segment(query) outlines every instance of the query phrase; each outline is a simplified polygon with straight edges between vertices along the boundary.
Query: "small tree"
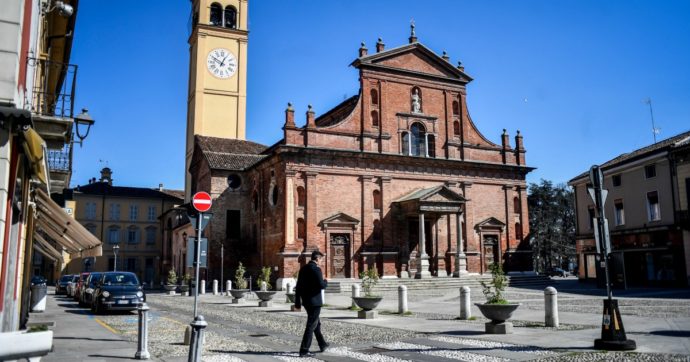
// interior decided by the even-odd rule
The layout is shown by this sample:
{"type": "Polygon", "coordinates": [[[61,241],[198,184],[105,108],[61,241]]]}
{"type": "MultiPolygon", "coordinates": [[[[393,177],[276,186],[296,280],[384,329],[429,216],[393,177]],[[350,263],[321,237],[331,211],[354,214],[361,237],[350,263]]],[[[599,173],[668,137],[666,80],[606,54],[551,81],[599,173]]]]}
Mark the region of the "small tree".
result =
{"type": "Polygon", "coordinates": [[[176,284],[178,279],[177,275],[173,269],[170,269],[167,276],[167,284],[170,285],[174,285],[176,284]]]}
{"type": "Polygon", "coordinates": [[[483,289],[483,293],[486,298],[486,304],[508,304],[507,300],[504,299],[502,293],[505,289],[507,281],[504,271],[499,263],[492,263],[489,267],[492,277],[491,283],[481,282],[483,289]]]}
{"type": "Polygon", "coordinates": [[[365,271],[361,272],[359,276],[362,280],[362,288],[365,294],[365,296],[369,297],[374,296],[372,292],[373,288],[377,284],[379,279],[378,272],[375,268],[370,267],[365,271]]]}
{"type": "Polygon", "coordinates": [[[257,281],[260,287],[262,281],[266,283],[267,290],[273,289],[272,288],[272,286],[270,282],[270,278],[272,271],[271,272],[271,267],[263,267],[259,276],[257,279],[257,281]]]}
{"type": "Polygon", "coordinates": [[[247,283],[245,279],[244,280],[244,275],[246,271],[245,267],[243,266],[241,262],[240,262],[238,267],[235,273],[235,284],[237,289],[247,289],[247,283]]]}
{"type": "Polygon", "coordinates": [[[188,273],[187,273],[183,276],[182,281],[182,282],[184,285],[188,285],[192,278],[192,276],[188,273]]]}

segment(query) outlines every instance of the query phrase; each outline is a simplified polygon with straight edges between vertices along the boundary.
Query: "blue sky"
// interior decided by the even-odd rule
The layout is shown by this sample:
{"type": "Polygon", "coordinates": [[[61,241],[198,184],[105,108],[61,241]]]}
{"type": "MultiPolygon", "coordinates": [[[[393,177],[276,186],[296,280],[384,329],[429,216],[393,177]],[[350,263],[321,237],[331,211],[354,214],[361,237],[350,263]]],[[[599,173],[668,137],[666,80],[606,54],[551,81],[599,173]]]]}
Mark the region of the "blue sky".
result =
{"type": "MultiPolygon", "coordinates": [[[[270,146],[281,138],[286,102],[294,103],[297,124],[302,126],[307,105],[312,104],[318,116],[359,90],[357,70],[348,66],[356,57],[359,45],[363,40],[371,50],[380,36],[389,48],[407,44],[410,19],[414,18],[419,41],[437,53],[447,51],[453,63],[461,60],[474,80],[468,86],[468,110],[481,133],[498,144],[503,127],[512,137],[518,128],[524,136],[528,165],[538,168],[527,177],[530,183],[543,178],[562,183],[596,164],[653,142],[649,107],[642,100],[652,97],[656,126],[661,128],[660,140],[690,129],[690,1],[470,1],[448,0],[411,1],[403,0],[250,0],[247,139],[270,146]]],[[[97,1],[80,1],[71,62],[79,65],[76,108],[88,107],[96,122],[82,148],[76,147],[72,185],[84,184],[106,164],[113,169],[115,184],[145,187],[183,188],[188,62],[188,28],[191,4],[189,0],[167,0],[163,2],[130,0],[114,4],[97,1]]]]}

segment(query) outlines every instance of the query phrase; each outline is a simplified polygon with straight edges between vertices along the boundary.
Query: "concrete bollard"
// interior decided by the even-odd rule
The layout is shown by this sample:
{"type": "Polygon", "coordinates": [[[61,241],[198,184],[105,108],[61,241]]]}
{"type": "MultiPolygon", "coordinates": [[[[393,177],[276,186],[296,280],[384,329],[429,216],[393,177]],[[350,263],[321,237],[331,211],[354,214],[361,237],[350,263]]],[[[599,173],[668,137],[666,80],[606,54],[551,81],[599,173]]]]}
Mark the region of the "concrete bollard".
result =
{"type": "Polygon", "coordinates": [[[213,295],[218,295],[218,280],[213,279],[212,287],[213,295]]]}
{"type": "Polygon", "coordinates": [[[200,287],[199,294],[201,295],[205,295],[206,293],[206,282],[205,280],[201,280],[200,283],[200,287]]]}
{"type": "Polygon", "coordinates": [[[145,302],[137,308],[139,316],[138,325],[138,338],[137,351],[135,354],[135,359],[143,360],[151,358],[147,348],[148,338],[148,314],[149,308],[145,302]]]}
{"type": "Polygon", "coordinates": [[[232,282],[229,280],[227,280],[226,283],[226,295],[229,296],[230,296],[230,292],[232,289],[232,282]]]}
{"type": "Polygon", "coordinates": [[[189,346],[191,343],[192,329],[191,325],[187,325],[185,329],[184,338],[183,344],[189,346]]]}
{"type": "Polygon", "coordinates": [[[558,306],[557,299],[557,290],[552,287],[548,287],[544,289],[545,309],[545,327],[554,327],[558,328],[559,326],[558,306]]]}
{"type": "Polygon", "coordinates": [[[398,313],[402,315],[408,312],[408,308],[407,287],[404,285],[400,285],[398,288],[398,313]]]}
{"type": "Polygon", "coordinates": [[[471,318],[471,291],[469,287],[465,286],[460,288],[460,319],[466,320],[471,318]]]}
{"type": "Polygon", "coordinates": [[[204,330],[207,326],[207,323],[202,315],[198,315],[190,325],[193,328],[190,346],[188,358],[188,361],[202,361],[202,353],[204,338],[203,336],[204,330]]]}
{"type": "Polygon", "coordinates": [[[264,281],[262,281],[260,285],[260,290],[263,291],[267,291],[267,283],[264,281]]]}
{"type": "Polygon", "coordinates": [[[321,293],[322,303],[325,305],[326,304],[325,291],[324,289],[321,289],[321,293]]]}
{"type": "Polygon", "coordinates": [[[286,288],[286,303],[291,303],[291,302],[288,296],[291,292],[292,285],[288,281],[286,288]]]}
{"type": "MultiPolygon", "coordinates": [[[[358,284],[353,284],[351,293],[352,298],[359,297],[360,295],[360,285],[358,284]]],[[[352,308],[357,308],[357,305],[353,298],[352,303],[352,308]]]]}

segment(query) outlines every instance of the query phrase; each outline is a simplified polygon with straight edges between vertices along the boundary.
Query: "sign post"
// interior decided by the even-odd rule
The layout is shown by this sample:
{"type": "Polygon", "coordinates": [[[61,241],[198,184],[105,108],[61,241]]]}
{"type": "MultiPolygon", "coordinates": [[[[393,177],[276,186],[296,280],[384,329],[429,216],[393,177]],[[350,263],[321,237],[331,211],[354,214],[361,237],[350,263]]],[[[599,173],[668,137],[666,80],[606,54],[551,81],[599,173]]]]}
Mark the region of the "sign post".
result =
{"type": "Polygon", "coordinates": [[[207,325],[202,315],[198,314],[199,275],[200,264],[202,251],[202,232],[209,222],[211,215],[204,213],[211,209],[212,203],[211,196],[204,191],[195,193],[192,199],[192,206],[199,213],[197,219],[190,215],[190,221],[196,222],[196,226],[197,236],[195,244],[196,246],[194,256],[195,280],[194,302],[193,311],[194,318],[191,324],[192,328],[192,333],[188,358],[188,362],[196,362],[201,361],[201,355],[203,336],[202,338],[203,330],[207,325]]]}
{"type": "Polygon", "coordinates": [[[608,222],[605,216],[604,209],[604,205],[608,192],[603,186],[603,174],[599,166],[595,165],[590,168],[590,181],[592,186],[587,189],[594,202],[596,211],[596,216],[594,220],[594,233],[597,250],[602,265],[604,269],[607,292],[607,299],[604,300],[604,306],[602,322],[601,338],[595,340],[594,344],[596,349],[609,350],[632,350],[636,349],[636,345],[635,341],[626,339],[626,337],[621,315],[618,308],[617,300],[612,298],[612,291],[610,277],[611,243],[608,228],[608,222]]]}

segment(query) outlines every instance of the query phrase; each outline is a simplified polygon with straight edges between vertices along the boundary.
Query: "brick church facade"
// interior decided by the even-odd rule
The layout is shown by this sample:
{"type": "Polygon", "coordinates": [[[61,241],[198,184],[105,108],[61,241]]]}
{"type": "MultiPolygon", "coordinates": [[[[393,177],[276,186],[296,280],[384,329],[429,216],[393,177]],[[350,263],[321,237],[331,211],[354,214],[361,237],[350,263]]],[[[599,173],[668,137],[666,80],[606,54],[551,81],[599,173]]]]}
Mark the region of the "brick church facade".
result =
{"type": "Polygon", "coordinates": [[[353,65],[359,70],[360,92],[317,118],[310,107],[306,113],[306,125],[297,126],[292,105],[285,110],[284,138],[269,147],[243,140],[196,136],[190,169],[193,191],[209,191],[214,198],[213,219],[205,232],[210,241],[208,278],[219,278],[220,261],[219,242],[225,245],[225,269],[228,276],[240,261],[254,271],[263,266],[273,267],[278,286],[284,285],[307,260],[306,255],[317,249],[326,254],[323,270],[326,278],[358,278],[359,272],[374,266],[382,277],[414,278],[457,276],[467,273],[485,273],[492,262],[501,262],[506,270],[532,270],[532,254],[524,238],[528,233],[526,174],[533,169],[526,166],[523,139],[518,130],[513,145],[504,129],[500,144],[492,143],[478,131],[467,110],[466,87],[472,80],[461,65],[453,66],[446,55],[439,56],[417,41],[413,33],[408,44],[387,51],[380,39],[371,55],[363,44],[353,65]]]}

